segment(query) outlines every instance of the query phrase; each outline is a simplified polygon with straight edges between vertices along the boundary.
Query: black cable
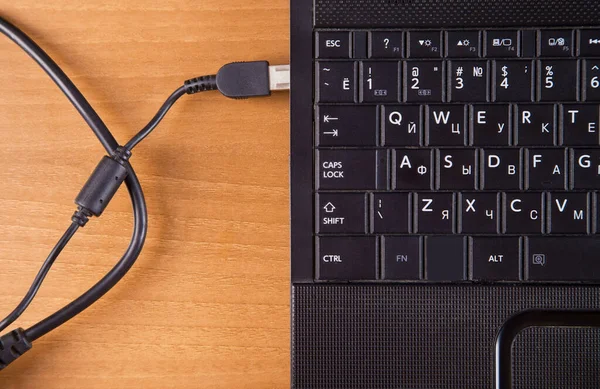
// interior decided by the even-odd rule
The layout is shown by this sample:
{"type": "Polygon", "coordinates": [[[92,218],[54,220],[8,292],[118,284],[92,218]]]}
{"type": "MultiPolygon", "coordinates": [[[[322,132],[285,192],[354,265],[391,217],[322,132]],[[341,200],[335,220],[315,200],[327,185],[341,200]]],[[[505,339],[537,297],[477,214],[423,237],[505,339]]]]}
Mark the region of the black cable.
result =
{"type": "Polygon", "coordinates": [[[11,324],[18,319],[31,303],[52,266],[59,255],[78,229],[79,225],[74,222],[68,228],[50,253],[40,269],[31,286],[26,295],[15,309],[5,318],[0,323],[0,333],[11,324]]]}
{"type": "Polygon", "coordinates": [[[4,19],[0,17],[0,32],[7,36],[39,64],[71,102],[94,132],[101,143],[111,156],[119,157],[122,164],[126,167],[128,174],[125,180],[132,202],[134,213],[134,227],[132,239],[126,252],[117,264],[94,286],[67,306],[35,325],[25,332],[26,341],[32,342],[77,315],[95,302],[111,289],[127,272],[135,262],[141,251],[145,240],[147,229],[147,210],[141,186],[132,167],[125,159],[129,156],[121,154],[117,142],[106,126],[81,93],[50,57],[22,31],[4,19]]]}
{"type": "Polygon", "coordinates": [[[181,86],[170,95],[160,108],[156,114],[145,127],[136,134],[124,147],[128,151],[130,151],[138,144],[150,134],[153,130],[161,121],[176,101],[181,97],[186,94],[186,86],[181,86]]]}

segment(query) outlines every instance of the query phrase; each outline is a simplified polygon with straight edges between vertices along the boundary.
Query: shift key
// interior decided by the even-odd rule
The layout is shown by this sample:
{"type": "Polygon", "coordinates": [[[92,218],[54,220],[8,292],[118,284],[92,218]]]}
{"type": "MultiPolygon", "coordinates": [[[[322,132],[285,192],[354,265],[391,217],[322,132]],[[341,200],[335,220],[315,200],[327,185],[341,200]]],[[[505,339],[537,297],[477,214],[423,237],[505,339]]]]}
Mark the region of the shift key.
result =
{"type": "Polygon", "coordinates": [[[345,189],[365,190],[374,189],[387,189],[387,154],[385,151],[367,150],[318,150],[317,155],[316,167],[317,183],[318,189],[336,189],[334,190],[345,189]]]}

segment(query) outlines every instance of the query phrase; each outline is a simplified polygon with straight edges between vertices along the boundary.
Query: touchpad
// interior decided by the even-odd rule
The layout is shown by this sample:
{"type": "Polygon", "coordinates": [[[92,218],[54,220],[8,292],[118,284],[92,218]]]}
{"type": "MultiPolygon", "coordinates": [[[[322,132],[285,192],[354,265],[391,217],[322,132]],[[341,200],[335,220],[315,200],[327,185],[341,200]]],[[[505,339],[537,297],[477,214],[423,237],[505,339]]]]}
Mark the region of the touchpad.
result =
{"type": "Polygon", "coordinates": [[[513,346],[513,387],[520,389],[596,389],[600,387],[600,329],[586,328],[544,327],[530,327],[522,331],[515,339],[513,346]]]}

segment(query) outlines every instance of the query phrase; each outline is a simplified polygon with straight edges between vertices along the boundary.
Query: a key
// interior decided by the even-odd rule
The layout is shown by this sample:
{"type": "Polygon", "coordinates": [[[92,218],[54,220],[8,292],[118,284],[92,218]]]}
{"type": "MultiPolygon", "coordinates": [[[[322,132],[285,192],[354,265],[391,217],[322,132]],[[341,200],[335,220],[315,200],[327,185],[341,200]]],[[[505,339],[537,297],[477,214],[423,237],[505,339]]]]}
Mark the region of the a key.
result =
{"type": "Polygon", "coordinates": [[[596,29],[583,29],[579,31],[579,56],[586,57],[600,57],[600,30],[596,29]]]}
{"type": "Polygon", "coordinates": [[[538,60],[538,97],[540,101],[578,101],[578,69],[579,65],[577,60],[538,60]]]}
{"type": "Polygon", "coordinates": [[[317,181],[319,189],[385,189],[386,185],[378,180],[378,171],[385,170],[387,165],[386,161],[382,161],[383,153],[378,153],[374,150],[320,150],[316,152],[317,181]]]}
{"type": "Polygon", "coordinates": [[[519,40],[519,32],[514,30],[493,30],[485,32],[485,57],[515,57],[519,56],[519,48],[518,44],[519,40]]]}
{"type": "Polygon", "coordinates": [[[405,61],[403,73],[404,85],[404,94],[406,102],[442,102],[444,98],[443,77],[443,61],[405,61]]]}
{"type": "Polygon", "coordinates": [[[480,33],[477,31],[448,31],[446,34],[446,52],[448,57],[453,58],[474,58],[479,57],[480,49],[480,33]]]}
{"type": "Polygon", "coordinates": [[[472,149],[441,149],[437,151],[437,173],[437,189],[448,190],[457,189],[476,189],[476,180],[477,164],[476,151],[472,149]]]}
{"type": "Polygon", "coordinates": [[[589,230],[589,195],[586,193],[559,193],[553,192],[548,195],[548,200],[547,209],[549,209],[547,227],[548,233],[555,234],[586,234],[589,230]]]}
{"type": "Polygon", "coordinates": [[[572,149],[572,172],[570,185],[571,189],[600,189],[600,149],[572,149]]]}
{"type": "Polygon", "coordinates": [[[415,216],[414,229],[416,233],[429,233],[450,234],[454,232],[454,195],[451,193],[419,193],[415,195],[415,216]]]}
{"type": "Polygon", "coordinates": [[[543,231],[543,221],[544,217],[543,210],[543,193],[528,192],[530,193],[504,193],[503,198],[503,233],[508,234],[541,234],[543,231]]]}
{"type": "Polygon", "coordinates": [[[530,237],[525,239],[525,279],[533,281],[600,281],[600,246],[600,239],[591,237],[530,237]]]}
{"type": "Polygon", "coordinates": [[[493,80],[492,84],[493,86],[492,96],[494,101],[505,102],[531,102],[534,96],[533,81],[534,68],[531,60],[499,60],[494,61],[493,80]]]}
{"type": "Polygon", "coordinates": [[[526,174],[525,181],[527,190],[536,189],[540,190],[547,189],[565,189],[566,181],[566,169],[567,163],[565,149],[527,149],[526,154],[527,167],[525,170],[526,174]]]}
{"type": "Polygon", "coordinates": [[[583,69],[583,79],[582,84],[583,86],[582,97],[584,101],[600,101],[600,60],[594,59],[588,59],[583,61],[584,62],[583,69]]]}
{"type": "Polygon", "coordinates": [[[448,99],[450,101],[479,102],[488,102],[488,61],[450,61],[448,77],[449,82],[448,99]]]}
{"type": "Polygon", "coordinates": [[[417,280],[421,279],[422,267],[421,244],[421,238],[417,237],[393,236],[387,236],[382,239],[383,252],[382,273],[382,278],[388,280],[417,280]]]}
{"type": "Polygon", "coordinates": [[[426,112],[426,135],[425,140],[427,145],[440,146],[461,146],[465,144],[466,136],[466,111],[464,105],[432,105],[427,107],[426,112]]]}
{"type": "Polygon", "coordinates": [[[517,281],[520,279],[521,255],[520,239],[515,237],[474,237],[470,239],[471,267],[470,278],[473,280],[490,281],[517,281]]]}
{"type": "Polygon", "coordinates": [[[382,111],[383,135],[382,145],[387,146],[417,146],[421,145],[422,133],[421,106],[401,105],[395,105],[393,106],[385,105],[382,111]]]}
{"type": "Polygon", "coordinates": [[[473,105],[471,108],[471,144],[477,146],[508,146],[510,141],[511,124],[510,115],[510,106],[506,105],[473,105]]]}
{"type": "Polygon", "coordinates": [[[407,193],[373,193],[371,200],[371,224],[373,233],[408,233],[410,226],[410,195],[407,193]]]}
{"type": "Polygon", "coordinates": [[[499,197],[498,193],[484,193],[480,192],[472,193],[467,193],[460,194],[459,207],[458,232],[466,234],[497,234],[499,226],[499,197]]]}
{"type": "Polygon", "coordinates": [[[549,57],[571,57],[573,50],[573,38],[574,30],[540,30],[540,56],[549,57]]]}
{"type": "Polygon", "coordinates": [[[408,54],[409,58],[439,58],[442,56],[441,33],[440,31],[415,31],[408,33],[408,54]]]}
{"type": "Polygon", "coordinates": [[[351,58],[351,44],[350,33],[346,31],[344,32],[331,32],[316,32],[316,38],[317,42],[316,47],[316,58],[351,58]]]}
{"type": "Polygon", "coordinates": [[[501,190],[520,189],[522,173],[521,153],[519,149],[484,149],[481,154],[482,175],[480,179],[482,189],[487,190],[501,190]]]}
{"type": "Polygon", "coordinates": [[[400,190],[411,190],[413,189],[428,190],[432,189],[433,173],[432,175],[433,157],[431,150],[423,149],[398,149],[394,151],[394,167],[395,173],[392,188],[400,190]]]}
{"type": "Polygon", "coordinates": [[[466,243],[464,237],[452,236],[431,236],[425,238],[425,279],[429,281],[461,281],[467,279],[466,252],[466,243]]]}
{"type": "Polygon", "coordinates": [[[399,93],[400,67],[397,62],[361,62],[361,75],[362,85],[360,95],[360,102],[395,102],[399,101],[399,93]]]}
{"type": "Polygon", "coordinates": [[[399,58],[403,57],[404,48],[403,39],[403,32],[374,31],[369,33],[370,39],[370,46],[369,58],[399,58]]]}
{"type": "Polygon", "coordinates": [[[316,217],[317,223],[317,232],[322,234],[325,233],[351,233],[364,234],[366,231],[366,209],[365,205],[366,201],[364,194],[358,194],[322,193],[317,195],[317,213],[316,217]]]}
{"type": "Polygon", "coordinates": [[[532,145],[549,146],[555,144],[555,129],[556,125],[555,114],[555,106],[550,104],[522,104],[517,107],[516,120],[517,126],[516,137],[516,144],[521,145],[532,145]]]}
{"type": "Polygon", "coordinates": [[[316,276],[317,280],[375,280],[377,272],[377,249],[376,238],[372,237],[318,237],[316,244],[317,257],[316,276]]]}
{"type": "Polygon", "coordinates": [[[316,100],[322,102],[346,102],[351,103],[355,102],[356,92],[356,66],[354,62],[318,62],[316,66],[317,68],[316,75],[317,93],[316,100]]]}
{"type": "Polygon", "coordinates": [[[318,135],[316,138],[319,146],[375,146],[377,143],[377,110],[375,106],[344,106],[322,105],[317,108],[316,130],[318,135]]]}
{"type": "Polygon", "coordinates": [[[599,105],[585,104],[568,105],[566,104],[561,106],[562,120],[562,144],[567,145],[582,145],[593,146],[598,145],[599,139],[598,131],[599,115],[599,105]]]}

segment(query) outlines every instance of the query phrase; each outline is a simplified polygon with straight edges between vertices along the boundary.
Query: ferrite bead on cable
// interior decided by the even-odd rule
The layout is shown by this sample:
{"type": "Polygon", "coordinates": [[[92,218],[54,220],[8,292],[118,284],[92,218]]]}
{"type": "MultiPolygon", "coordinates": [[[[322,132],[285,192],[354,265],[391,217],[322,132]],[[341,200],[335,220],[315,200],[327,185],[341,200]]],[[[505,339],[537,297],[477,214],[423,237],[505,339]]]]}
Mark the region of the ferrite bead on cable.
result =
{"type": "Polygon", "coordinates": [[[104,156],[84,186],[75,200],[75,203],[80,207],[87,210],[97,217],[101,215],[127,176],[127,169],[117,161],[107,156],[104,156]]]}

